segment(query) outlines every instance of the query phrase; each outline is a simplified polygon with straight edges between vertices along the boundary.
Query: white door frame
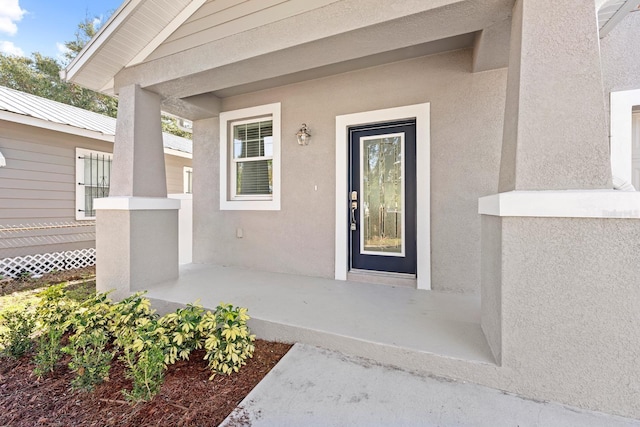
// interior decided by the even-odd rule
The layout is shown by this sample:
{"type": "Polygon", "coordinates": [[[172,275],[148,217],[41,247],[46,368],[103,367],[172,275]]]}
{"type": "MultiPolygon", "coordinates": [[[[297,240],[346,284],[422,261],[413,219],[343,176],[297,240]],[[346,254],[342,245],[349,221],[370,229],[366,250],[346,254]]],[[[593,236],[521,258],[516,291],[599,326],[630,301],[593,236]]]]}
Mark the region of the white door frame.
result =
{"type": "Polygon", "coordinates": [[[417,208],[416,216],[417,222],[417,289],[431,290],[430,237],[430,103],[425,103],[400,107],[342,115],[336,117],[336,201],[335,222],[336,226],[335,235],[335,280],[346,280],[349,262],[348,237],[348,220],[349,198],[348,180],[349,164],[349,150],[348,127],[407,119],[416,119],[416,186],[417,208]]]}

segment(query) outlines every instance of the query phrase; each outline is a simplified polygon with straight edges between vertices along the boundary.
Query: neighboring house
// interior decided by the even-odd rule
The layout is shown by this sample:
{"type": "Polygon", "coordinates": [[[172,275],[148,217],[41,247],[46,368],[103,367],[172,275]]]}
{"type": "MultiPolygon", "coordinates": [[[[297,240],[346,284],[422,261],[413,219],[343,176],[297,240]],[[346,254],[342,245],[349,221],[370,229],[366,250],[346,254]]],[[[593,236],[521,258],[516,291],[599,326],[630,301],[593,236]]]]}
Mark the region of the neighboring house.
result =
{"type": "MultiPolygon", "coordinates": [[[[95,245],[95,220],[94,199],[107,196],[110,189],[112,156],[116,119],[4,87],[0,87],[0,148],[5,164],[0,170],[0,269],[1,275],[12,275],[23,270],[37,273],[49,268],[49,264],[39,267],[34,264],[52,259],[71,258],[66,260],[68,267],[86,264],[93,256],[95,245]]],[[[166,185],[169,193],[191,192],[191,140],[163,133],[164,163],[166,170],[166,185]]],[[[157,173],[153,178],[165,182],[164,173],[157,173]]]]}
{"type": "Polygon", "coordinates": [[[477,294],[482,298],[482,328],[498,368],[496,375],[438,367],[447,376],[480,382],[537,399],[547,399],[640,418],[640,314],[640,192],[613,190],[632,183],[632,109],[640,104],[640,15],[637,1],[455,0],[427,1],[387,0],[290,0],[231,2],[218,0],[126,1],[64,72],[67,80],[120,97],[119,123],[113,169],[123,176],[113,196],[98,202],[98,288],[117,288],[120,295],[173,278],[179,274],[176,252],[177,204],[164,198],[164,187],[146,179],[162,169],[159,124],[161,109],[193,121],[194,155],[194,262],[345,280],[380,281],[427,290],[477,294]],[[132,247],[139,248],[132,256],[114,257],[132,247]],[[144,222],[146,233],[129,225],[144,222]]]}

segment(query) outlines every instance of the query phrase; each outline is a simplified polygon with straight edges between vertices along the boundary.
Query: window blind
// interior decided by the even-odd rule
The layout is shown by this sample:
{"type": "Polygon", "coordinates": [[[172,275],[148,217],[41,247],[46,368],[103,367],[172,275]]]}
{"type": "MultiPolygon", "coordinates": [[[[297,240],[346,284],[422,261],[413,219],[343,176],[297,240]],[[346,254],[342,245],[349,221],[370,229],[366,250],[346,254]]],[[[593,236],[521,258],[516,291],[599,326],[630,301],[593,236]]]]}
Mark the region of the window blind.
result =
{"type": "Polygon", "coordinates": [[[233,160],[235,164],[236,195],[242,196],[259,195],[271,195],[273,190],[272,186],[273,140],[273,120],[265,120],[238,124],[233,126],[233,160]]]}

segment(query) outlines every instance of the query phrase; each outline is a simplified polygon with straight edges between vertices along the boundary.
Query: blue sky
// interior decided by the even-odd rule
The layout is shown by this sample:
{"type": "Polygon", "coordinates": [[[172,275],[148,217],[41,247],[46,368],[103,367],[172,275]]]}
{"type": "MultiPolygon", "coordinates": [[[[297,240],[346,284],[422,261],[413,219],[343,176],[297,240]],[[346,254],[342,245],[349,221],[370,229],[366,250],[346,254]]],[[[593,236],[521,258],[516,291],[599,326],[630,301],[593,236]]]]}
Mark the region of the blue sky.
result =
{"type": "Polygon", "coordinates": [[[110,15],[125,0],[0,0],[0,52],[27,56],[36,51],[48,56],[59,57],[62,53],[63,42],[74,40],[78,23],[87,17],[92,18],[97,17],[104,22],[110,15]]]}

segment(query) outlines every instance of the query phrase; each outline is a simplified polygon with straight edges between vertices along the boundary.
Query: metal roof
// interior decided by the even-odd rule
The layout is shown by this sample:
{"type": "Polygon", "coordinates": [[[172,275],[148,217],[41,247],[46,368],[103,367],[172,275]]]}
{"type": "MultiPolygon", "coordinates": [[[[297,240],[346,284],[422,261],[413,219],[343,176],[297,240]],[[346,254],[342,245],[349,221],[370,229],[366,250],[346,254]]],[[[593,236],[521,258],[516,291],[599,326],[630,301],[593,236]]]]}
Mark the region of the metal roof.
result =
{"type": "MultiPolygon", "coordinates": [[[[0,85],[0,110],[25,116],[60,125],[65,125],[98,133],[103,135],[115,137],[116,119],[114,118],[55,101],[5,87],[0,85]]],[[[170,149],[192,154],[192,140],[163,132],[163,145],[165,149],[170,149]]]]}

